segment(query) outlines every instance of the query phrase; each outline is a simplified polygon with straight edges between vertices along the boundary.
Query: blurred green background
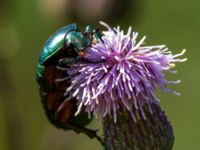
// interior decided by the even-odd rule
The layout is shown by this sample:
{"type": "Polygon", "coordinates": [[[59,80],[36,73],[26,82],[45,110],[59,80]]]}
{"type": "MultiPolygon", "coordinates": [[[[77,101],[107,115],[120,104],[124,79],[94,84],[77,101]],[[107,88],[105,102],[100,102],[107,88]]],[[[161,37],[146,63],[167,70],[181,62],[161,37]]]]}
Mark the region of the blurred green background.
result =
{"type": "MultiPolygon", "coordinates": [[[[185,0],[170,0],[166,1],[156,0],[78,0],[34,0],[30,1],[24,0],[0,0],[0,150],[77,150],[81,149],[90,150],[98,150],[102,149],[98,142],[90,139],[83,134],[77,135],[73,131],[66,132],[57,129],[48,123],[41,106],[38,91],[38,87],[35,80],[35,71],[40,50],[48,36],[58,28],[72,22],[76,22],[82,26],[89,23],[97,23],[98,20],[103,20],[112,25],[121,25],[125,30],[129,26],[131,26],[142,35],[147,35],[147,45],[166,44],[173,53],[178,53],[184,48],[188,49],[185,56],[189,59],[186,63],[178,64],[177,67],[179,74],[167,77],[170,79],[181,79],[182,83],[176,86],[169,86],[183,94],[179,97],[169,94],[157,93],[161,100],[161,104],[173,126],[175,135],[175,141],[174,150],[200,150],[200,116],[200,96],[198,95],[200,80],[200,50],[198,46],[200,38],[200,1],[194,0],[187,1],[185,0]]],[[[89,126],[93,128],[100,128],[100,120],[96,120],[89,126]]]]}

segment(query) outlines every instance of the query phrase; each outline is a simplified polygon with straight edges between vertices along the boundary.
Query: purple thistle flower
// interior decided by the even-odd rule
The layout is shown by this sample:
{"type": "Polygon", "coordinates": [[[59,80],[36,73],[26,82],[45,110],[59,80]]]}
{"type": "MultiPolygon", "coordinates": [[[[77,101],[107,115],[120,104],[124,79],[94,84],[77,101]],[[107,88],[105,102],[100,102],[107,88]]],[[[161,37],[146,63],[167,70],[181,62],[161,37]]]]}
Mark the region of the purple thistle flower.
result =
{"type": "Polygon", "coordinates": [[[180,80],[176,81],[167,81],[163,73],[165,71],[174,73],[173,67],[175,66],[174,62],[181,62],[186,61],[186,58],[180,60],[178,57],[184,55],[185,50],[178,54],[174,55],[164,45],[154,46],[143,46],[146,37],[143,37],[139,42],[135,42],[139,33],[133,32],[131,26],[126,34],[118,27],[113,29],[106,24],[101,22],[102,25],[106,26],[108,30],[103,32],[102,42],[94,44],[87,48],[85,56],[88,60],[100,63],[82,63],[76,64],[67,71],[72,81],[71,86],[67,89],[65,94],[72,93],[72,97],[76,97],[78,104],[76,115],[83,109],[90,115],[88,116],[95,115],[100,112],[103,117],[109,114],[113,114],[115,123],[117,120],[117,112],[121,106],[124,106],[136,122],[136,118],[133,112],[135,109],[139,111],[144,119],[146,118],[142,107],[145,103],[149,106],[149,110],[151,113],[151,103],[159,104],[159,100],[155,96],[154,92],[158,86],[165,92],[171,92],[177,95],[180,94],[165,87],[169,84],[176,84],[180,82],[180,80]]]}

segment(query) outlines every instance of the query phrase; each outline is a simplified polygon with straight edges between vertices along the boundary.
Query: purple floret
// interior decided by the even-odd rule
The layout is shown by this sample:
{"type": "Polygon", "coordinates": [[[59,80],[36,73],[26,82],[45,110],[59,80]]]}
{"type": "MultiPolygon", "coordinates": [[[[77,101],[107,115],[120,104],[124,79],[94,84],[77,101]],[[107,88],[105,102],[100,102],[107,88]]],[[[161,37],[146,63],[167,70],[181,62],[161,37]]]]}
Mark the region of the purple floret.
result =
{"type": "Polygon", "coordinates": [[[109,114],[113,115],[115,123],[117,119],[116,113],[121,106],[125,107],[131,114],[134,120],[135,118],[132,109],[138,109],[145,120],[145,115],[142,108],[143,104],[149,104],[149,109],[151,109],[151,103],[155,103],[159,104],[159,100],[155,96],[154,92],[158,86],[164,91],[171,92],[175,94],[179,94],[165,87],[169,84],[175,84],[181,81],[167,81],[163,73],[165,70],[172,73],[175,72],[173,69],[175,62],[182,62],[187,60],[185,59],[178,59],[177,57],[184,55],[185,49],[179,54],[174,55],[164,45],[154,46],[143,46],[145,38],[144,36],[139,42],[135,42],[139,33],[133,32],[131,26],[126,34],[118,27],[113,29],[104,23],[100,23],[107,27],[107,31],[103,32],[102,43],[101,41],[87,48],[85,58],[98,63],[80,63],[75,65],[69,69],[67,69],[67,72],[71,78],[72,85],[67,89],[65,94],[71,93],[71,97],[75,97],[78,101],[78,107],[76,115],[83,109],[91,116],[100,113],[103,117],[109,114]]]}

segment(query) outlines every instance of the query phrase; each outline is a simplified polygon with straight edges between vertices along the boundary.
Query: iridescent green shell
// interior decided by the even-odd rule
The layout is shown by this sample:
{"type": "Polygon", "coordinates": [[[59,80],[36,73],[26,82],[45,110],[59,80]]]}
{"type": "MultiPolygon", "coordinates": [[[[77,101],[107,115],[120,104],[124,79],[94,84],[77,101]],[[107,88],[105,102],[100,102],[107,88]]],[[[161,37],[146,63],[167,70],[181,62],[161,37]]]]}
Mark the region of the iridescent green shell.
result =
{"type": "Polygon", "coordinates": [[[63,46],[64,40],[66,34],[72,31],[76,31],[77,30],[77,26],[74,22],[74,24],[72,24],[65,26],[58,30],[52,35],[50,37],[46,42],[43,48],[42,49],[42,50],[39,57],[39,64],[42,65],[44,64],[46,60],[47,60],[54,55],[55,55],[56,52],[60,50],[58,49],[63,46]]]}
{"type": "Polygon", "coordinates": [[[39,82],[40,79],[43,78],[44,69],[44,63],[56,54],[60,49],[63,45],[65,36],[66,34],[72,31],[77,30],[77,25],[74,23],[63,27],[58,30],[48,38],[48,39],[44,45],[39,56],[39,60],[37,68],[36,77],[37,75],[37,81],[39,82]]]}
{"type": "Polygon", "coordinates": [[[73,52],[75,48],[76,49],[82,49],[89,45],[90,41],[85,38],[82,33],[78,31],[76,24],[70,24],[60,29],[53,34],[46,42],[39,56],[39,60],[36,74],[37,80],[40,87],[40,95],[42,104],[47,116],[49,121],[57,127],[65,129],[72,129],[76,131],[76,132],[80,131],[82,127],[86,125],[92,120],[88,118],[86,113],[83,112],[79,115],[75,117],[74,114],[76,110],[76,99],[74,98],[70,100],[66,101],[67,97],[64,96],[65,90],[70,84],[67,82],[56,82],[55,79],[66,77],[66,73],[63,71],[57,69],[58,62],[60,58],[64,57],[72,57],[69,53],[73,52]],[[64,41],[66,45],[72,43],[74,47],[64,47],[64,41]],[[80,125],[80,129],[76,127],[80,125]]]}

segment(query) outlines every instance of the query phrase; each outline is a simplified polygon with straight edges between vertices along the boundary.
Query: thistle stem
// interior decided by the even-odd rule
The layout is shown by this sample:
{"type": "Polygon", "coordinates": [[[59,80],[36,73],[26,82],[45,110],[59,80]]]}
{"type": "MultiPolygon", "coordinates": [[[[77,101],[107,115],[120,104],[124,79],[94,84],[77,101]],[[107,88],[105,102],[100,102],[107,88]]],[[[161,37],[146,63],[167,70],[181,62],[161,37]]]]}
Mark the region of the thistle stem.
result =
{"type": "Polygon", "coordinates": [[[123,108],[120,109],[117,113],[117,122],[115,123],[112,117],[107,115],[107,116],[103,118],[104,136],[106,150],[171,150],[173,145],[174,139],[174,137],[172,127],[164,113],[158,104],[152,104],[151,109],[152,109],[151,113],[147,105],[144,105],[143,108],[144,111],[146,116],[146,120],[141,114],[138,110],[134,110],[134,114],[136,118],[136,122],[134,120],[130,114],[130,112],[123,108]]]}

